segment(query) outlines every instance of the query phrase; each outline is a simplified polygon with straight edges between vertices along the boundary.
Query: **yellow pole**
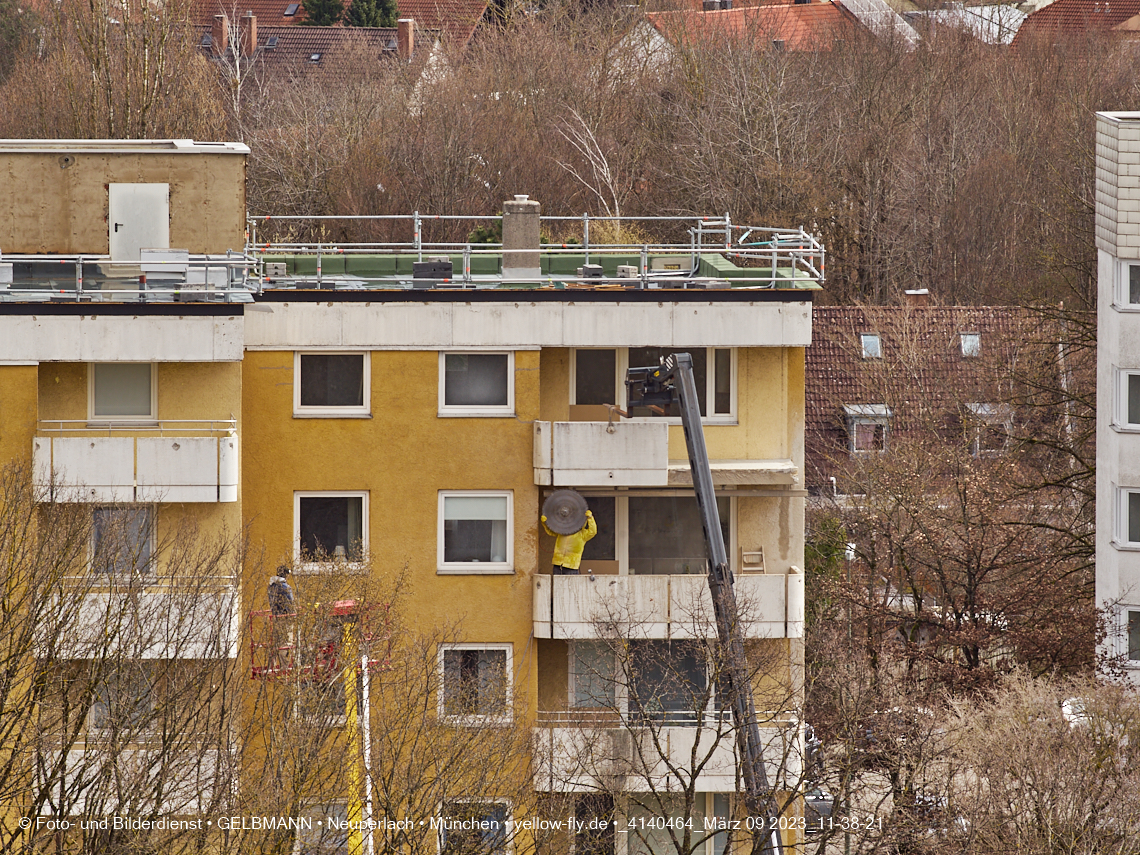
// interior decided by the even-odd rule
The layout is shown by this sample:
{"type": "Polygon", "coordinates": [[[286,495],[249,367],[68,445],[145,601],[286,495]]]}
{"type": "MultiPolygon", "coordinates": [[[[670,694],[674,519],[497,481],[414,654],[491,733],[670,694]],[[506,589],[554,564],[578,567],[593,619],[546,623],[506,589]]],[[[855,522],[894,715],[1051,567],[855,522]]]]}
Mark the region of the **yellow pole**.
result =
{"type": "Polygon", "coordinates": [[[353,622],[347,620],[344,626],[341,662],[346,663],[344,668],[346,725],[345,734],[348,745],[348,787],[347,818],[349,824],[348,839],[348,855],[363,855],[363,839],[362,826],[363,814],[361,796],[363,777],[361,766],[362,759],[358,736],[358,706],[356,672],[357,660],[352,630],[353,622]]]}

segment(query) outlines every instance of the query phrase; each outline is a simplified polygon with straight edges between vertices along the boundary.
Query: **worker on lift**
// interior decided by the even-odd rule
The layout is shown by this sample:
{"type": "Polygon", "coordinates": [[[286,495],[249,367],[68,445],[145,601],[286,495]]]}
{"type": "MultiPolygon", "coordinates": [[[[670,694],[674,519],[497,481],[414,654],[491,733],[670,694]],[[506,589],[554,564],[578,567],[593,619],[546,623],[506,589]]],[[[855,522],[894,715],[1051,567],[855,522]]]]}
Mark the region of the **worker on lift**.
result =
{"type": "Polygon", "coordinates": [[[597,534],[597,525],[591,511],[587,509],[585,513],[585,522],[581,529],[570,534],[558,534],[549,528],[547,515],[540,516],[542,525],[547,534],[556,538],[553,560],[553,575],[579,575],[580,562],[587,542],[597,534]]]}
{"type": "Polygon", "coordinates": [[[268,583],[267,594],[272,620],[271,626],[272,644],[269,667],[275,671],[287,667],[293,645],[293,636],[290,618],[294,617],[294,595],[287,579],[291,572],[288,566],[280,565],[268,583]]]}

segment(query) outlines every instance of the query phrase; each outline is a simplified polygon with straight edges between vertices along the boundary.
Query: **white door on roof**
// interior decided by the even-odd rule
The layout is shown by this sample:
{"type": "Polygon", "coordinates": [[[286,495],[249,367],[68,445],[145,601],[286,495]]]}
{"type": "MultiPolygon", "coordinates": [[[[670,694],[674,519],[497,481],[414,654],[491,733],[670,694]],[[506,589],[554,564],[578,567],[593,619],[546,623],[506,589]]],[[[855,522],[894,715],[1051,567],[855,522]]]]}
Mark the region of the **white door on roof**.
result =
{"type": "Polygon", "coordinates": [[[109,185],[108,221],[110,254],[113,261],[138,261],[141,248],[169,248],[169,183],[113,183],[109,185]]]}

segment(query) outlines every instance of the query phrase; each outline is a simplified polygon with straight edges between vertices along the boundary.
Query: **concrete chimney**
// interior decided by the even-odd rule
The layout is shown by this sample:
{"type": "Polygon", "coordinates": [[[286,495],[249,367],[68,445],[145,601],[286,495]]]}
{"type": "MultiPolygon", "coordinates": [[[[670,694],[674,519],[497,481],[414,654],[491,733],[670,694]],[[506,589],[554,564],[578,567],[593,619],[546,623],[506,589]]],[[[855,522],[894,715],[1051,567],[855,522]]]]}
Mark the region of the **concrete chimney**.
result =
{"type": "Polygon", "coordinates": [[[403,60],[410,60],[413,55],[415,47],[415,23],[414,19],[408,18],[400,18],[397,23],[397,53],[399,58],[403,60]]]}
{"type": "Polygon", "coordinates": [[[228,17],[224,14],[214,15],[211,37],[211,45],[214,54],[220,56],[225,54],[228,49],[229,28],[228,17]]]}
{"type": "Polygon", "coordinates": [[[503,202],[503,277],[507,280],[537,281],[541,276],[539,252],[540,246],[540,203],[530,199],[525,195],[516,195],[513,200],[503,202]]]}
{"type": "Polygon", "coordinates": [[[917,289],[915,290],[908,290],[904,291],[904,305],[911,307],[920,307],[930,305],[930,295],[928,289],[917,289]]]}
{"type": "Polygon", "coordinates": [[[258,39],[256,17],[250,9],[241,19],[241,25],[240,29],[241,37],[241,51],[243,56],[248,57],[252,57],[256,51],[258,39]]]}

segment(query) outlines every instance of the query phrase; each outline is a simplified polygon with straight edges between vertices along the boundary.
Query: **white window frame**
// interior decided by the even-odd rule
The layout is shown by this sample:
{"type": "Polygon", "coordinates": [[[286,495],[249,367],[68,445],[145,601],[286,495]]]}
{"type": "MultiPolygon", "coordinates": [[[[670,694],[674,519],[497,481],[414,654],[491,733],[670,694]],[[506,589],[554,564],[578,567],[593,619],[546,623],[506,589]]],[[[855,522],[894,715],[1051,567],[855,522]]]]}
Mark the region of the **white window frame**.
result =
{"type": "Polygon", "coordinates": [[[363,572],[367,567],[367,560],[370,549],[369,520],[369,491],[353,490],[328,490],[324,491],[293,491],[293,532],[295,572],[299,574],[312,574],[336,572],[363,572]],[[363,556],[360,561],[340,560],[333,559],[319,562],[315,561],[302,561],[302,550],[300,516],[301,498],[318,498],[320,497],[362,498],[361,545],[363,556]]]}
{"type": "Polygon", "coordinates": [[[439,686],[437,694],[437,715],[442,720],[458,724],[509,724],[512,720],[513,674],[513,643],[440,643],[437,649],[437,663],[439,686]],[[505,664],[504,711],[500,714],[476,714],[450,715],[446,713],[445,683],[446,679],[445,662],[445,652],[456,650],[505,651],[505,664]]]}
{"type": "MultiPolygon", "coordinates": [[[[738,425],[738,383],[739,347],[705,347],[707,364],[705,397],[707,410],[715,406],[715,350],[730,350],[730,413],[707,414],[701,418],[702,424],[721,425],[738,425]]],[[[627,409],[628,390],[624,382],[630,365],[629,358],[629,346],[608,348],[575,348],[571,350],[570,360],[569,395],[571,405],[576,405],[576,354],[578,350],[616,350],[615,403],[620,409],[627,409]]],[[[662,422],[673,425],[681,425],[680,417],[637,416],[629,420],[636,422],[662,422]]]]}
{"type": "Polygon", "coordinates": [[[513,490],[442,490],[438,493],[437,516],[437,575],[509,575],[514,573],[513,554],[514,521],[513,490]],[[506,560],[502,562],[445,562],[444,555],[445,520],[444,514],[445,497],[494,498],[507,497],[506,524],[506,560]]]}
{"type": "Polygon", "coordinates": [[[139,504],[124,503],[124,504],[107,503],[91,506],[92,516],[91,520],[92,526],[89,548],[89,568],[94,579],[121,580],[131,578],[153,578],[156,573],[156,548],[157,506],[149,503],[139,504]],[[94,519],[95,512],[102,510],[143,511],[148,514],[146,538],[149,542],[149,556],[146,567],[140,572],[127,574],[119,572],[96,570],[94,565],[98,553],[97,534],[94,519]]]}
{"type": "Polygon", "coordinates": [[[438,380],[438,407],[437,416],[441,418],[472,417],[483,417],[494,418],[513,417],[515,413],[515,351],[500,350],[486,351],[460,350],[439,351],[438,380]],[[507,355],[507,403],[503,405],[449,405],[445,404],[446,358],[450,355],[507,355]]]}
{"type": "Polygon", "coordinates": [[[848,432],[848,445],[849,453],[853,456],[865,456],[886,453],[890,447],[891,422],[894,414],[886,404],[860,404],[844,406],[848,432]],[[856,444],[856,427],[862,424],[882,425],[884,429],[883,438],[883,448],[878,450],[857,449],[856,444]]]}
{"type": "Polygon", "coordinates": [[[118,363],[98,362],[88,363],[88,422],[99,424],[118,423],[149,424],[156,424],[158,420],[157,393],[157,363],[138,361],[127,361],[118,363]],[[150,366],[150,413],[146,415],[95,415],[95,366],[109,364],[145,364],[150,366]]]}
{"type": "Polygon", "coordinates": [[[1140,369],[1131,369],[1115,368],[1115,404],[1113,414],[1112,426],[1115,431],[1123,433],[1140,433],[1140,423],[1130,423],[1127,418],[1128,412],[1128,381],[1130,376],[1140,376],[1140,369]]]}
{"type": "Polygon", "coordinates": [[[873,359],[883,359],[881,335],[877,333],[868,332],[860,333],[860,342],[862,357],[864,360],[873,359]],[[874,339],[874,353],[868,346],[868,340],[874,339]]]}
{"type": "MultiPolygon", "coordinates": [[[[630,575],[629,560],[629,496],[616,492],[608,496],[615,499],[615,544],[614,548],[615,558],[618,564],[618,574],[623,576],[630,575]]],[[[736,496],[717,493],[716,498],[729,498],[729,540],[725,544],[731,572],[740,572],[739,561],[739,545],[738,504],[736,496]]],[[[662,490],[637,494],[641,497],[658,497],[662,498],[685,497],[692,499],[693,495],[692,491],[674,490],[662,490]]],[[[588,564],[590,559],[583,559],[584,563],[588,564]]]]}
{"type": "Polygon", "coordinates": [[[1119,636],[1120,641],[1119,650],[1119,659],[1124,667],[1132,669],[1140,669],[1140,659],[1129,659],[1129,641],[1128,634],[1129,612],[1135,612],[1140,614],[1140,605],[1132,605],[1120,604],[1117,608],[1120,629],[1119,636]]]}
{"type": "Polygon", "coordinates": [[[355,350],[306,350],[294,352],[293,385],[293,418],[371,418],[371,352],[355,350]],[[362,405],[342,406],[306,406],[301,404],[301,356],[360,356],[363,361],[363,388],[362,405]]]}
{"type": "Polygon", "coordinates": [[[1005,453],[1008,446],[1008,436],[1012,429],[1012,413],[1008,405],[985,403],[966,403],[967,413],[971,456],[975,458],[997,457],[1005,453]],[[981,443],[982,429],[990,426],[1000,426],[1004,432],[1002,449],[983,449],[981,443]]]}
{"type": "Polygon", "coordinates": [[[1121,312],[1140,312],[1140,303],[1130,303],[1130,267],[1134,265],[1140,266],[1140,260],[1127,260],[1121,259],[1116,262],[1115,283],[1113,290],[1113,308],[1121,312]]]}
{"type": "Polygon", "coordinates": [[[1116,487],[1116,524],[1112,544],[1119,551],[1140,551],[1140,541],[1129,541],[1128,536],[1128,497],[1132,494],[1140,495],[1140,487],[1116,487]]]}

